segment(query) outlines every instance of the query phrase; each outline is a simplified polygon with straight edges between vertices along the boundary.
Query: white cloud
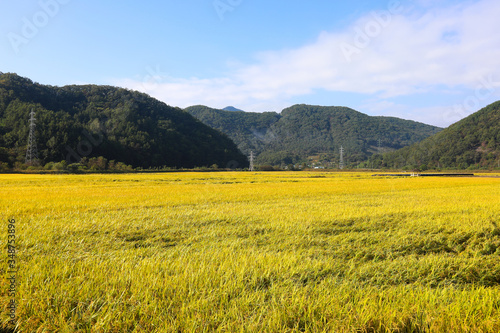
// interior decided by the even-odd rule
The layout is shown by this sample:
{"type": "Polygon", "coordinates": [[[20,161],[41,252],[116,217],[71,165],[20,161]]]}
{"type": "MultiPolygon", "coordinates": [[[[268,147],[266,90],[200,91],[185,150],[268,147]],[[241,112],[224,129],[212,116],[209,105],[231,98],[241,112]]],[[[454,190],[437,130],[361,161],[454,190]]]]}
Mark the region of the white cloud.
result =
{"type": "Polygon", "coordinates": [[[405,119],[410,119],[416,121],[441,127],[445,127],[469,115],[458,111],[452,107],[437,106],[427,107],[409,107],[406,105],[399,104],[392,102],[381,100],[383,101],[370,101],[362,106],[362,110],[371,115],[386,116],[395,117],[405,119]]]}
{"type": "MultiPolygon", "coordinates": [[[[216,107],[231,105],[251,111],[271,110],[275,107],[282,106],[293,97],[311,94],[317,89],[323,89],[328,91],[361,93],[381,100],[418,93],[425,97],[425,92],[458,87],[474,90],[482,78],[492,74],[499,74],[498,63],[500,56],[500,22],[498,18],[500,3],[495,0],[485,0],[449,5],[445,7],[426,7],[426,0],[421,0],[418,8],[406,7],[400,15],[381,16],[386,21],[374,18],[373,13],[361,18],[343,32],[322,32],[314,43],[295,49],[257,53],[253,64],[230,65],[229,74],[214,78],[184,78],[148,77],[146,84],[140,80],[114,80],[114,84],[145,92],[169,104],[184,107],[196,104],[203,104],[216,107]],[[345,45],[352,46],[350,57],[346,57],[345,45]]],[[[421,113],[431,115],[437,108],[428,108],[427,112],[421,113]]],[[[385,104],[388,109],[396,107],[390,104],[385,104]]]]}

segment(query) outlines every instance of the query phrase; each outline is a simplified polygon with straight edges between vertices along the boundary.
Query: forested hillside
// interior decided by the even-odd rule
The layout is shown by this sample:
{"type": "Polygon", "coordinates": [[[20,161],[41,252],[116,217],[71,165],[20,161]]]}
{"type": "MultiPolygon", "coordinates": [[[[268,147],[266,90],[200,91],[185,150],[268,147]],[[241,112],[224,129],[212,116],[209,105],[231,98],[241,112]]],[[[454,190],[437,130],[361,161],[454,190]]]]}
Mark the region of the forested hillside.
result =
{"type": "Polygon", "coordinates": [[[280,120],[281,116],[274,112],[253,113],[249,112],[220,110],[211,108],[204,106],[191,106],[184,110],[205,124],[224,133],[233,140],[241,151],[248,155],[252,149],[257,155],[266,150],[273,139],[273,134],[272,130],[273,126],[280,120]]]}
{"type": "Polygon", "coordinates": [[[243,167],[249,165],[247,160],[228,137],[200,122],[181,109],[169,106],[142,93],[109,86],[98,86],[94,85],[55,87],[38,84],[14,74],[0,74],[0,162],[7,163],[11,167],[17,163],[24,162],[29,130],[29,114],[32,109],[36,112],[36,134],[40,161],[42,165],[49,162],[65,160],[69,163],[78,162],[79,157],[90,158],[99,156],[137,167],[189,167],[218,165],[222,167],[229,165],[243,167]]]}
{"type": "Polygon", "coordinates": [[[395,150],[422,140],[440,131],[440,128],[416,122],[390,117],[372,117],[345,107],[328,107],[305,105],[296,105],[284,110],[280,114],[273,112],[257,113],[217,110],[202,106],[189,107],[185,110],[204,123],[225,133],[237,144],[241,151],[247,154],[252,150],[258,155],[257,161],[261,164],[270,164],[275,165],[296,163],[303,160],[312,155],[322,155],[324,159],[333,162],[338,162],[338,153],[341,146],[345,147],[346,161],[355,162],[366,160],[372,154],[395,150]]]}
{"type": "Polygon", "coordinates": [[[374,156],[371,162],[376,166],[381,166],[401,168],[407,166],[414,169],[441,168],[480,168],[496,166],[500,165],[500,100],[488,106],[452,125],[441,132],[409,147],[381,156],[374,156]]]}

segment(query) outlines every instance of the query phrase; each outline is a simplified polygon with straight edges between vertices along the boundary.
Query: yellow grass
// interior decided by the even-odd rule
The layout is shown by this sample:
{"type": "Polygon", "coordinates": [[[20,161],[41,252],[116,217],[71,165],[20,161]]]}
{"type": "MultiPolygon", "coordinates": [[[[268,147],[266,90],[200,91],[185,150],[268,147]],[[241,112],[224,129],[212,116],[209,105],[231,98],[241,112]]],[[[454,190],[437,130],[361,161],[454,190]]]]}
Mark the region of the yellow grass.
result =
{"type": "MultiPolygon", "coordinates": [[[[398,332],[500,332],[500,178],[379,178],[366,173],[248,173],[186,173],[107,175],[0,175],[1,238],[7,243],[8,219],[16,219],[17,273],[17,324],[20,332],[398,332]]],[[[4,271],[0,289],[3,327],[10,327],[8,313],[7,248],[5,244],[0,263],[4,271]]]]}

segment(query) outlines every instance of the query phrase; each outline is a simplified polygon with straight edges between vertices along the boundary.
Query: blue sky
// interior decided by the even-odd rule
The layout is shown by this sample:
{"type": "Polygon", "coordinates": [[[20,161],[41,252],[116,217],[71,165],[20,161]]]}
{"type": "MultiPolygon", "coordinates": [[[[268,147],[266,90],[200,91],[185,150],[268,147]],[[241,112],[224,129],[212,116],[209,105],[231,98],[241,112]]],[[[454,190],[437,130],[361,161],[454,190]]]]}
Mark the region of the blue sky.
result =
{"type": "Polygon", "coordinates": [[[496,0],[447,1],[443,0],[328,1],[198,0],[133,1],[21,0],[0,2],[0,71],[17,73],[42,84],[61,85],[86,83],[115,85],[145,92],[173,106],[185,107],[200,104],[220,108],[230,105],[249,111],[278,111],[297,103],[348,106],[366,114],[395,116],[445,127],[500,98],[500,19],[500,3],[496,0]]]}

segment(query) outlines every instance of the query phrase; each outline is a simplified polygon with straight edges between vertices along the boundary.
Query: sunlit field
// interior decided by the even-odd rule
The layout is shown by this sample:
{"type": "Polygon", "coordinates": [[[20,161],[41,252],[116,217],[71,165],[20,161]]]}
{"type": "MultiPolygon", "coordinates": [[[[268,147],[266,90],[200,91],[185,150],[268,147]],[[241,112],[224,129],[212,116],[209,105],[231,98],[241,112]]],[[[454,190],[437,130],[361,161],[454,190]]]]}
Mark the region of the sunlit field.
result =
{"type": "Polygon", "coordinates": [[[109,175],[0,175],[1,230],[2,238],[1,320],[4,327],[11,328],[9,303],[15,298],[15,314],[19,332],[422,332],[500,332],[500,178],[410,178],[372,177],[370,173],[242,173],[219,172],[109,175]],[[9,296],[8,250],[7,243],[10,219],[15,219],[17,276],[15,296],[9,296]]]}

